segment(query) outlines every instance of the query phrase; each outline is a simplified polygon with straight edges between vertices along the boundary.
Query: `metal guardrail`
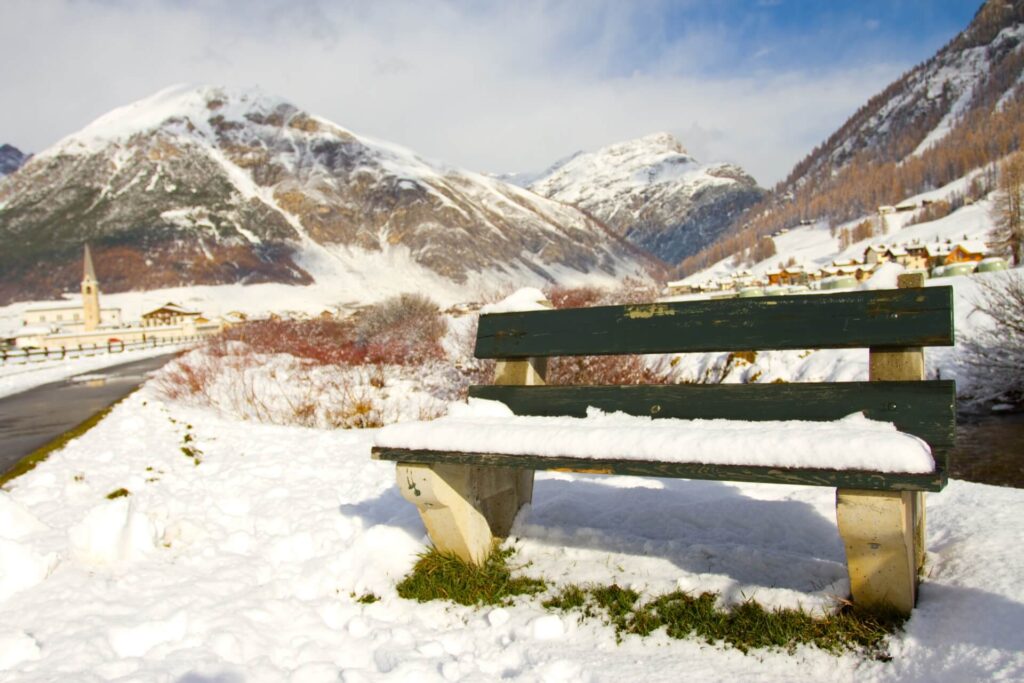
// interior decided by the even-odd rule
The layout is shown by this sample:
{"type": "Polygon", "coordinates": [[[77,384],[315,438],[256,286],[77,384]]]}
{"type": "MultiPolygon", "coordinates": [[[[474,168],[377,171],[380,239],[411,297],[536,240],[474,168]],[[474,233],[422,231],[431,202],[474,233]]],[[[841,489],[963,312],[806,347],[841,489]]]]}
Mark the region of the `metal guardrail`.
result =
{"type": "Polygon", "coordinates": [[[125,342],[118,340],[109,340],[105,343],[81,344],[71,347],[49,348],[24,348],[0,349],[0,365],[16,365],[93,356],[107,354],[121,353],[132,350],[139,350],[199,341],[204,337],[198,335],[155,339],[150,339],[143,341],[125,342]]]}

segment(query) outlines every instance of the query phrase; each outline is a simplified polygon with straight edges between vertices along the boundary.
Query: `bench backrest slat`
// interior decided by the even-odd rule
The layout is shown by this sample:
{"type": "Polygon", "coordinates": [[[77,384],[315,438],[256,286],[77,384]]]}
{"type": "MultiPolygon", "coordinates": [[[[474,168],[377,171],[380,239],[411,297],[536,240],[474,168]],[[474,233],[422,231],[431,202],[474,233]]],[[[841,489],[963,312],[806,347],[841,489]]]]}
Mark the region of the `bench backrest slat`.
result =
{"type": "Polygon", "coordinates": [[[937,381],[703,385],[699,384],[608,386],[472,386],[469,396],[501,401],[518,415],[562,415],[583,417],[589,405],[608,412],[619,411],[634,415],[648,415],[655,418],[824,421],[840,419],[852,413],[863,411],[869,419],[894,423],[899,430],[920,437],[938,451],[954,443],[955,415],[955,383],[948,380],[937,381]]]}
{"type": "Polygon", "coordinates": [[[954,341],[952,288],[948,286],[910,289],[649,304],[481,315],[475,349],[477,358],[516,358],[570,355],[597,355],[750,350],[927,346],[953,345],[954,341]]]}

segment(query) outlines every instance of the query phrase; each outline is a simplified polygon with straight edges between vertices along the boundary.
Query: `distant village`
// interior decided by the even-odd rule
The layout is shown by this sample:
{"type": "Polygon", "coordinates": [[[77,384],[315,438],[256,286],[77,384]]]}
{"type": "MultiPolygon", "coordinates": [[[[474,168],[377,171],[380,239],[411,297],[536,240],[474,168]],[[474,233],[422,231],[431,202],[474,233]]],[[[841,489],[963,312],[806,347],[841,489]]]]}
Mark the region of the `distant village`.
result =
{"type": "Polygon", "coordinates": [[[0,340],[0,346],[28,349],[67,350],[86,348],[107,347],[129,343],[150,342],[158,343],[189,340],[217,333],[230,323],[231,319],[210,319],[201,313],[170,302],[142,314],[140,321],[124,322],[120,308],[101,307],[99,283],[88,246],[84,247],[81,300],[66,300],[32,305],[24,310],[21,328],[11,337],[0,340]]]}
{"type": "Polygon", "coordinates": [[[710,279],[698,282],[676,281],[667,283],[667,295],[679,295],[710,292],[733,296],[760,296],[773,293],[796,293],[813,290],[834,290],[851,289],[870,278],[883,263],[894,262],[911,271],[924,273],[927,277],[936,278],[1008,269],[1008,263],[1002,258],[993,254],[986,243],[977,240],[947,241],[928,243],[872,244],[865,249],[861,259],[834,260],[830,265],[812,270],[800,264],[792,263],[768,270],[760,277],[754,276],[750,270],[739,270],[726,277],[710,279]]]}

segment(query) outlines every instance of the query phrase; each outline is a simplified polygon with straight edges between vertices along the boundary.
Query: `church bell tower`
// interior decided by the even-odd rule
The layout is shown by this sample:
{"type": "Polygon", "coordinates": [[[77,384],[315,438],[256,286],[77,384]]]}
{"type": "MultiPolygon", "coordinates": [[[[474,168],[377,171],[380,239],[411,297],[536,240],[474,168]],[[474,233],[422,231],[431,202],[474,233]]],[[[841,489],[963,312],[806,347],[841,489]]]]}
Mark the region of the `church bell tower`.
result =
{"type": "Polygon", "coordinates": [[[84,331],[94,331],[99,327],[100,319],[99,288],[88,245],[84,247],[84,273],[81,285],[84,319],[84,331]]]}

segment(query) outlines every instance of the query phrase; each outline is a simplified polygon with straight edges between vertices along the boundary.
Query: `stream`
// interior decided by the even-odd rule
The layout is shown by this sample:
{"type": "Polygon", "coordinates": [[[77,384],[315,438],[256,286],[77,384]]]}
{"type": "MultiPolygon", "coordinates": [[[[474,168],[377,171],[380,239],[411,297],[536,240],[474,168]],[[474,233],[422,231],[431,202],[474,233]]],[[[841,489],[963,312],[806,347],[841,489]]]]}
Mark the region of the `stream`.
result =
{"type": "Polygon", "coordinates": [[[1024,412],[1008,414],[960,415],[956,429],[957,444],[950,456],[950,477],[988,484],[1024,488],[1024,412]]]}

